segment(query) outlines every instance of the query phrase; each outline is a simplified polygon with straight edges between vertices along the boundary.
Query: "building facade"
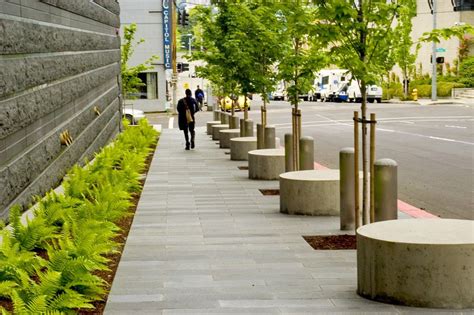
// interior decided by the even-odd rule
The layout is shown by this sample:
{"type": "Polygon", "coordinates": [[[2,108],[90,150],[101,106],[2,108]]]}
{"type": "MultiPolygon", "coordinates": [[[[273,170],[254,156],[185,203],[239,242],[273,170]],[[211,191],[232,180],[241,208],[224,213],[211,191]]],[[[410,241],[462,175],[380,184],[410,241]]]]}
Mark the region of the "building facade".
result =
{"type": "MultiPolygon", "coordinates": [[[[413,20],[412,38],[415,43],[425,32],[430,32],[433,28],[432,1],[436,1],[437,9],[437,28],[445,28],[463,24],[469,24],[474,25],[474,0],[417,0],[417,14],[413,20]]],[[[444,57],[444,63],[443,67],[445,72],[447,66],[454,67],[459,55],[458,53],[461,42],[458,38],[452,38],[450,39],[441,41],[437,46],[438,50],[437,57],[444,57]]],[[[431,73],[431,67],[432,43],[423,43],[419,51],[416,63],[418,72],[421,66],[422,73],[431,73]]],[[[474,54],[474,48],[472,44],[469,50],[471,55],[474,54]]]]}
{"type": "Polygon", "coordinates": [[[121,119],[120,108],[120,39],[118,35],[120,7],[116,0],[82,0],[68,1],[46,0],[0,0],[0,218],[6,218],[11,206],[17,204],[27,207],[33,200],[33,196],[43,194],[60,183],[68,169],[76,163],[92,157],[94,153],[109,142],[119,131],[121,119]]]}
{"type": "MultiPolygon", "coordinates": [[[[165,111],[171,92],[167,86],[167,82],[171,77],[171,71],[166,69],[164,37],[165,37],[163,20],[164,4],[166,9],[172,1],[164,0],[120,0],[121,12],[121,33],[123,34],[123,27],[135,23],[137,26],[136,39],[144,39],[143,43],[137,46],[129,62],[130,67],[144,62],[154,55],[158,57],[152,64],[152,68],[139,75],[145,85],[141,89],[137,95],[133,95],[135,99],[125,101],[126,106],[130,106],[147,111],[165,111]]],[[[171,35],[170,29],[166,36],[171,35]]]]}

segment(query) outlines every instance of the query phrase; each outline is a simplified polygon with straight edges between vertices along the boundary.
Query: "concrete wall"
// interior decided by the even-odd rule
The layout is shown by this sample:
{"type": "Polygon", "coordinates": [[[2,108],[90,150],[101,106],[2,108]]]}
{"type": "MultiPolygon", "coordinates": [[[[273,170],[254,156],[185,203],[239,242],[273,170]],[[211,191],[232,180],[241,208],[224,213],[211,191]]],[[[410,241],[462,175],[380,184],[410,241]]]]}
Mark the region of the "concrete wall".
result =
{"type": "Polygon", "coordinates": [[[26,207],[31,202],[34,195],[41,195],[58,184],[71,166],[90,157],[103,146],[118,132],[120,124],[120,40],[118,35],[120,7],[116,0],[0,0],[0,194],[0,218],[7,218],[9,207],[16,203],[26,207]],[[70,146],[61,145],[60,134],[67,129],[74,140],[70,146]],[[100,109],[101,115],[95,114],[94,107],[100,109]]]}
{"type": "Polygon", "coordinates": [[[145,41],[136,48],[129,64],[133,66],[144,62],[154,55],[159,57],[154,63],[154,67],[146,72],[157,72],[158,95],[157,99],[131,100],[126,101],[127,107],[132,105],[136,108],[149,112],[165,110],[166,96],[166,85],[167,75],[163,63],[164,59],[163,50],[163,32],[162,1],[150,0],[120,0],[121,14],[122,32],[124,26],[134,23],[137,23],[137,28],[136,39],[144,39],[145,41]]]}

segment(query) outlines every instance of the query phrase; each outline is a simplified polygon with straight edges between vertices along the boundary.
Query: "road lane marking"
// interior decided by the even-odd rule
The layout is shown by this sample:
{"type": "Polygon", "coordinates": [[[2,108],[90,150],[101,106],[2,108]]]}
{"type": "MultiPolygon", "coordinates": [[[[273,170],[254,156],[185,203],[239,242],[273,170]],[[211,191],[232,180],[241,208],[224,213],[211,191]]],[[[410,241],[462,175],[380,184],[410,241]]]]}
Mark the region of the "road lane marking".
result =
{"type": "Polygon", "coordinates": [[[169,120],[168,128],[171,129],[173,129],[174,123],[174,117],[170,117],[169,120]]]}
{"type": "Polygon", "coordinates": [[[445,125],[445,127],[450,128],[464,129],[468,128],[464,126],[448,125],[445,125]]]}

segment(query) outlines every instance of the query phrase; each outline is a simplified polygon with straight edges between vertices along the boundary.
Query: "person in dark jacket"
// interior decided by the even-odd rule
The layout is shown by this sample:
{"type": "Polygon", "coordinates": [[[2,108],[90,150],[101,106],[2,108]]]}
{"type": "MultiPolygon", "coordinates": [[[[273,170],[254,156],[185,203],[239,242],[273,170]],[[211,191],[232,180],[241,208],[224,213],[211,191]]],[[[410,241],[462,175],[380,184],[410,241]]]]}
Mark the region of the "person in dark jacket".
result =
{"type": "Polygon", "coordinates": [[[183,130],[186,142],[185,150],[194,149],[195,145],[195,129],[194,131],[195,123],[195,114],[199,109],[196,100],[192,97],[192,93],[190,89],[186,89],[185,93],[187,97],[180,99],[177,106],[178,116],[178,121],[179,129],[183,130]],[[187,117],[186,112],[189,108],[190,116],[191,117],[187,117]],[[191,141],[189,141],[189,136],[188,131],[191,135],[191,141]],[[188,121],[188,118],[192,118],[192,121],[188,121]]]}
{"type": "Polygon", "coordinates": [[[195,98],[199,106],[199,109],[202,110],[203,103],[204,97],[204,93],[202,89],[201,90],[199,85],[198,85],[196,90],[195,91],[195,98]]]}

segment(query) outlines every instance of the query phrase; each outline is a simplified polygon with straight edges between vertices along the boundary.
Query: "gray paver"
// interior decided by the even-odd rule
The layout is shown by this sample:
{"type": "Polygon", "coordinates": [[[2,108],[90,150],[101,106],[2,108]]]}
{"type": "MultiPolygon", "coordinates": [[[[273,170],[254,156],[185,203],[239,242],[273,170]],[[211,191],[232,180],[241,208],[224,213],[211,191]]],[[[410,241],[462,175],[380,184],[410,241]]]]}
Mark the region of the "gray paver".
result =
{"type": "Polygon", "coordinates": [[[394,314],[430,311],[378,303],[359,297],[356,293],[356,254],[355,250],[333,251],[315,251],[303,240],[302,235],[345,234],[339,230],[339,219],[335,217],[290,216],[279,213],[279,196],[263,196],[257,189],[278,187],[278,181],[252,181],[247,178],[248,171],[238,169],[244,162],[233,161],[206,136],[204,128],[197,128],[197,148],[193,151],[186,151],[181,147],[182,133],[177,130],[164,130],[150,170],[106,308],[106,314],[321,314],[331,313],[352,314],[394,314]]]}

